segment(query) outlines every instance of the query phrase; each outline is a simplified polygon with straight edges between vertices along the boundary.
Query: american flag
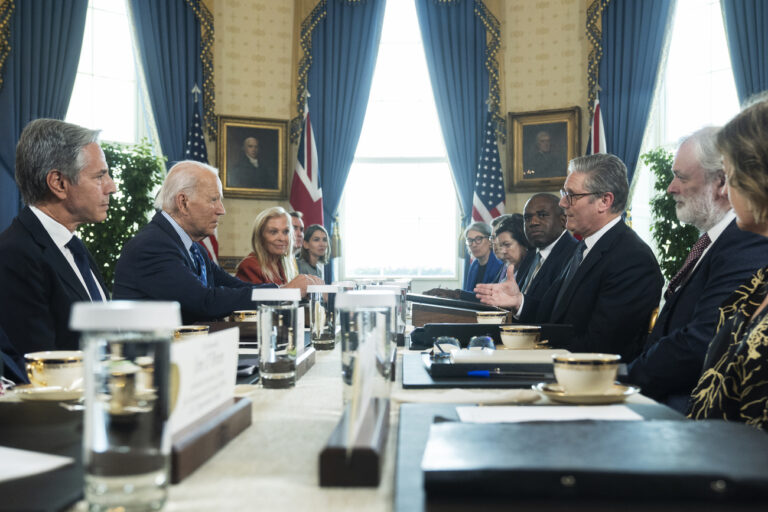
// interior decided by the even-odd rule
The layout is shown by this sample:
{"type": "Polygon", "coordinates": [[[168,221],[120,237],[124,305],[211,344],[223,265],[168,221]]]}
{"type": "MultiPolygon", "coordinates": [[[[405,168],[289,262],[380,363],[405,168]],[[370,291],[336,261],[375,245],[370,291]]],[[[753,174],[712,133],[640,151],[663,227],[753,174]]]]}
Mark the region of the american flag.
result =
{"type": "MultiPolygon", "coordinates": [[[[204,138],[201,119],[197,109],[197,102],[192,122],[188,130],[185,148],[185,158],[188,159],[208,164],[208,160],[207,151],[204,138]]],[[[217,259],[218,253],[218,243],[215,234],[205,238],[201,242],[213,262],[218,263],[217,259]]]]}
{"type": "Polygon", "coordinates": [[[480,159],[477,169],[472,215],[473,220],[490,223],[492,219],[505,213],[505,192],[494,126],[489,112],[487,119],[480,159]]]}
{"type": "Polygon", "coordinates": [[[587,155],[601,153],[606,153],[606,144],[604,128],[600,104],[598,95],[596,95],[594,103],[593,115],[591,121],[590,136],[586,152],[587,155]]]}
{"type": "Polygon", "coordinates": [[[322,190],[320,184],[318,158],[314,135],[307,105],[305,111],[304,123],[300,140],[290,194],[290,204],[293,210],[302,212],[304,225],[318,224],[323,226],[323,211],[322,190]]]}

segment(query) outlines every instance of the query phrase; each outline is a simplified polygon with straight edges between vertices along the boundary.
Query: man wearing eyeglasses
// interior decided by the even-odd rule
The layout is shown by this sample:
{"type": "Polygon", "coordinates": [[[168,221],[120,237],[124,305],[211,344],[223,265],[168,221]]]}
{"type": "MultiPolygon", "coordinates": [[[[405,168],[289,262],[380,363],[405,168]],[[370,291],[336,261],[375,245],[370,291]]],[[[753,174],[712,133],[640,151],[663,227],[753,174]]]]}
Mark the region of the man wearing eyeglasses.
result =
{"type": "Polygon", "coordinates": [[[531,196],[524,207],[524,227],[526,238],[536,249],[531,269],[525,277],[519,284],[521,291],[528,296],[539,300],[554,282],[560,277],[567,268],[569,261],[578,242],[565,228],[566,222],[565,211],[558,205],[559,197],[544,192],[531,196]]]}
{"type": "Polygon", "coordinates": [[[500,285],[478,285],[475,292],[483,302],[512,309],[519,315],[519,320],[572,325],[574,336],[564,347],[572,351],[617,353],[629,362],[640,352],[647,335],[649,319],[660,298],[663,281],[659,267],[651,250],[621,219],[628,195],[626,167],[620,159],[611,154],[597,154],[572,159],[559,204],[565,211],[567,228],[581,237],[565,272],[547,291],[540,300],[524,296],[514,278],[500,285]]]}

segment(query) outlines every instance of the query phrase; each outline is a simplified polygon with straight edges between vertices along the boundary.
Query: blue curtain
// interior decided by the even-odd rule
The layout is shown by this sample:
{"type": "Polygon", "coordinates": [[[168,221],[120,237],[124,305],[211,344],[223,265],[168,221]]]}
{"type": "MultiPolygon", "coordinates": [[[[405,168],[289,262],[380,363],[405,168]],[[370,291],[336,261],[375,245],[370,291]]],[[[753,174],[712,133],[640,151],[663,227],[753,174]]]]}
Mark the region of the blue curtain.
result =
{"type": "Polygon", "coordinates": [[[627,166],[629,182],[631,183],[639,155],[642,140],[650,111],[666,32],[673,2],[669,0],[611,0],[602,13],[602,46],[603,54],[599,67],[600,102],[606,136],[607,150],[622,159],[627,166]]]}
{"type": "Polygon", "coordinates": [[[168,0],[160,1],[130,0],[131,14],[155,120],[162,151],[167,158],[169,167],[173,162],[185,159],[185,147],[187,130],[194,114],[195,104],[191,91],[195,84],[203,86],[200,52],[200,22],[186,0],[168,0]]]}
{"type": "Polygon", "coordinates": [[[754,94],[768,89],[768,4],[763,0],[721,0],[726,34],[739,101],[742,102],[754,94]]]}
{"type": "Polygon", "coordinates": [[[324,220],[326,229],[331,232],[333,218],[337,211],[361,132],[369,97],[372,79],[377,57],[385,7],[385,0],[371,0],[364,2],[351,2],[340,0],[327,0],[325,17],[315,28],[312,35],[312,60],[307,79],[308,100],[316,142],[322,182],[324,220]]]}
{"type": "Polygon", "coordinates": [[[20,195],[14,179],[15,167],[15,147],[21,132],[29,121],[43,117],[63,119],[66,113],[73,88],[82,45],[88,0],[75,0],[64,2],[57,0],[17,0],[11,20],[10,53],[1,72],[4,79],[0,95],[0,232],[7,228],[22,206],[20,195]]]}
{"type": "Polygon", "coordinates": [[[477,163],[480,157],[484,117],[488,109],[486,102],[488,95],[488,75],[485,68],[486,30],[474,12],[474,0],[461,0],[443,3],[432,0],[416,0],[416,6],[426,58],[438,115],[462,210],[462,225],[466,227],[471,221],[472,205],[477,163]]]}

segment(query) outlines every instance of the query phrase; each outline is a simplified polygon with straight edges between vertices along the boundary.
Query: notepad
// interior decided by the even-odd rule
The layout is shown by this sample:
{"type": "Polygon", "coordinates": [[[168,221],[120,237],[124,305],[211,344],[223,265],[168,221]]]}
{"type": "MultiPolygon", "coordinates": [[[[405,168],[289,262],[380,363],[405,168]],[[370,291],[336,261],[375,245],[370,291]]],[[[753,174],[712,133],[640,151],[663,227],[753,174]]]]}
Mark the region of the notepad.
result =
{"type": "Polygon", "coordinates": [[[51,471],[65,466],[74,463],[74,459],[66,457],[31,451],[0,446],[0,458],[3,462],[0,466],[0,482],[3,482],[51,471]]]}

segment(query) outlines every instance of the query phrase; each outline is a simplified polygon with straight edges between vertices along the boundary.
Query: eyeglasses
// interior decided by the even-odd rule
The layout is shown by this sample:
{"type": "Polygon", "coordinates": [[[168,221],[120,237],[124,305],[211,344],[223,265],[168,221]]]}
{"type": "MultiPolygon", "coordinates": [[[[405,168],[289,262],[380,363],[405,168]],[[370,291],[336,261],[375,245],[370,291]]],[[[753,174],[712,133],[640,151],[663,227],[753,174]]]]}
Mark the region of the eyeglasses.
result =
{"type": "Polygon", "coordinates": [[[560,192],[561,198],[565,198],[568,206],[572,206],[575,199],[582,197],[593,195],[601,195],[605,192],[598,192],[576,193],[572,193],[568,192],[561,188],[560,192]]]}
{"type": "MultiPolygon", "coordinates": [[[[524,214],[523,217],[525,222],[529,222],[531,220],[535,217],[542,221],[548,218],[551,215],[547,212],[541,211],[533,214],[524,214]]],[[[561,190],[561,194],[562,196],[562,192],[561,190]]]]}
{"type": "Polygon", "coordinates": [[[471,246],[476,244],[480,244],[482,241],[491,239],[491,237],[487,236],[477,236],[479,237],[471,238],[466,238],[465,242],[467,246],[471,246]]]}

